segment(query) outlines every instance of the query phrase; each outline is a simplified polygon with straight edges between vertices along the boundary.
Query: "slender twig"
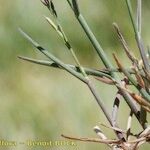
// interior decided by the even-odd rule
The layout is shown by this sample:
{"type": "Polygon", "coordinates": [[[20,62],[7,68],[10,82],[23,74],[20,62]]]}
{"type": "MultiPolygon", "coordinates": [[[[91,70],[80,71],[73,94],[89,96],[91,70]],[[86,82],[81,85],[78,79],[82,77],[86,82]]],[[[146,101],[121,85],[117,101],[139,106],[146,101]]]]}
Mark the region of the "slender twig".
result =
{"type": "Polygon", "coordinates": [[[95,138],[80,138],[68,136],[62,134],[61,136],[68,139],[73,140],[81,141],[86,142],[93,142],[98,143],[111,144],[118,144],[122,142],[119,140],[106,140],[95,138]]]}
{"type": "MultiPolygon", "coordinates": [[[[93,95],[95,98],[98,104],[101,108],[105,115],[111,125],[112,126],[114,127],[118,127],[117,123],[114,125],[113,121],[109,112],[108,113],[108,109],[106,109],[106,108],[101,100],[100,100],[97,92],[91,81],[90,80],[87,84],[89,88],[93,94],[93,95]]],[[[125,141],[124,137],[122,133],[118,131],[115,131],[115,132],[119,139],[125,141]]]]}
{"type": "MultiPolygon", "coordinates": [[[[102,70],[93,69],[85,67],[84,66],[84,70],[85,70],[87,75],[97,76],[98,77],[102,77],[104,76],[111,79],[113,78],[110,76],[110,72],[118,72],[118,73],[122,71],[118,68],[114,68],[110,70],[111,69],[100,69],[102,70]]],[[[33,63],[45,66],[60,68],[60,66],[54,62],[52,61],[50,61],[35,59],[23,56],[18,56],[20,59],[33,63]]],[[[72,68],[78,72],[80,72],[80,70],[78,66],[76,66],[69,64],[65,64],[72,68]]],[[[134,70],[130,68],[126,68],[127,71],[131,74],[135,74],[135,71],[134,70]]],[[[142,72],[141,75],[143,75],[142,72]]]]}
{"type": "MultiPolygon", "coordinates": [[[[144,47],[144,46],[140,33],[139,34],[138,29],[133,16],[134,16],[133,13],[133,12],[130,0],[126,0],[126,2],[128,10],[131,20],[135,35],[135,36],[137,43],[141,56],[141,57],[143,61],[144,66],[148,72],[150,72],[150,68],[147,57],[146,58],[146,53],[144,47]]],[[[139,5],[140,7],[142,6],[140,5],[139,5]]]]}
{"type": "Polygon", "coordinates": [[[141,142],[150,140],[150,135],[146,136],[148,137],[142,137],[138,139],[131,141],[127,142],[131,144],[141,142]]]}
{"type": "MultiPolygon", "coordinates": [[[[141,88],[142,87],[143,89],[147,89],[146,88],[145,83],[141,75],[137,69],[136,67],[132,69],[135,71],[135,76],[137,80],[137,81],[141,88]]],[[[146,91],[147,91],[148,90],[146,90],[146,91]]]]}
{"type": "Polygon", "coordinates": [[[120,41],[129,59],[132,61],[133,65],[136,65],[138,68],[138,61],[135,57],[131,52],[129,49],[127,42],[126,42],[124,37],[121,32],[118,25],[116,24],[118,23],[113,23],[113,25],[116,31],[120,41]]]}
{"type": "Polygon", "coordinates": [[[100,125],[105,127],[109,129],[110,129],[121,132],[121,133],[126,134],[126,131],[123,130],[119,128],[115,127],[111,127],[104,124],[100,124],[100,125]]]}
{"type": "Polygon", "coordinates": [[[76,13],[76,8],[73,7],[74,12],[77,19],[81,25],[87,36],[96,50],[99,56],[103,62],[107,69],[108,68],[113,68],[111,63],[110,62],[101,46],[92,32],[88,25],[86,21],[80,12],[79,7],[76,0],[72,0],[73,5],[74,4],[73,6],[78,6],[78,10],[77,8],[78,13],[76,13]]]}
{"type": "MultiPolygon", "coordinates": [[[[39,60],[27,57],[22,56],[18,56],[18,58],[29,62],[45,66],[56,68],[63,69],[63,68],[56,63],[52,61],[43,60],[39,60]]],[[[100,77],[105,77],[111,79],[111,76],[109,74],[102,72],[104,71],[100,71],[93,69],[84,67],[84,69],[87,75],[90,75],[100,77]]],[[[78,66],[71,65],[69,64],[64,64],[71,68],[77,72],[79,72],[80,74],[80,70],[78,66]]]]}
{"type": "Polygon", "coordinates": [[[60,66],[66,70],[66,71],[70,73],[74,76],[81,80],[82,82],[87,83],[87,80],[79,73],[77,73],[77,72],[66,65],[61,61],[53,55],[47,51],[47,50],[42,47],[28,35],[19,28],[20,33],[29,41],[33,44],[34,47],[35,45],[35,49],[36,48],[47,57],[51,60],[55,62],[56,64],[60,64],[58,65],[60,66]]]}
{"type": "Polygon", "coordinates": [[[95,77],[95,79],[106,84],[113,85],[115,85],[115,81],[113,81],[113,80],[103,76],[104,77],[95,77]]]}
{"type": "Polygon", "coordinates": [[[72,56],[76,63],[79,67],[80,70],[84,77],[88,77],[87,76],[84,69],[81,65],[71,45],[67,38],[67,37],[62,27],[58,18],[58,17],[55,7],[54,3],[51,1],[50,0],[51,7],[48,7],[55,20],[57,25],[55,25],[55,23],[50,19],[51,18],[45,17],[49,24],[57,31],[58,35],[60,35],[60,36],[64,42],[66,46],[71,53],[72,56]]]}
{"type": "MultiPolygon", "coordinates": [[[[108,73],[111,74],[111,72],[118,73],[123,72],[119,69],[121,68],[113,68],[109,69],[103,69],[99,70],[102,71],[108,74],[108,73]]],[[[134,68],[132,67],[128,68],[125,68],[126,71],[131,74],[135,74],[134,68]]],[[[142,70],[139,71],[139,72],[141,76],[144,76],[144,74],[142,70]]]]}
{"type": "Polygon", "coordinates": [[[50,18],[46,17],[45,17],[49,24],[57,31],[58,35],[60,35],[60,36],[64,42],[66,46],[71,53],[73,57],[73,58],[75,61],[77,65],[78,65],[80,70],[84,77],[85,76],[86,77],[87,76],[85,72],[83,67],[81,65],[73,49],[66,36],[60,24],[60,23],[56,26],[52,21],[50,18]]]}
{"type": "MultiPolygon", "coordinates": [[[[142,26],[142,0],[137,0],[137,29],[140,36],[141,36],[142,26]]],[[[145,110],[141,107],[141,114],[140,112],[141,123],[145,124],[147,122],[146,117],[147,119],[147,114],[145,110]]],[[[146,85],[145,87],[148,92],[149,92],[148,88],[147,87],[148,83],[146,82],[145,86],[146,85]]]]}
{"type": "Polygon", "coordinates": [[[141,31],[142,21],[142,0],[137,0],[137,29],[139,34],[141,35],[141,31]]]}

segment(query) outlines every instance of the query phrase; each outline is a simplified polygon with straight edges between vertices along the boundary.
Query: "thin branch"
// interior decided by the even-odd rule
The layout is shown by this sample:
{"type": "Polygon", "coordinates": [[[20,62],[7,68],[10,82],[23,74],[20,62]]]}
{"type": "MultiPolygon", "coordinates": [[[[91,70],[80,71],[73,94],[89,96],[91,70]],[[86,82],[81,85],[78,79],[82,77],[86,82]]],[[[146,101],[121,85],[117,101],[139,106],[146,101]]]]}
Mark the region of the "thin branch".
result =
{"type": "Polygon", "coordinates": [[[131,144],[141,142],[145,141],[149,141],[150,139],[150,135],[146,136],[148,137],[142,137],[138,139],[131,141],[127,142],[131,144]]]}
{"type": "Polygon", "coordinates": [[[66,71],[70,73],[74,76],[81,80],[82,82],[87,83],[87,79],[83,77],[80,73],[78,73],[74,70],[69,67],[57,58],[50,53],[45,49],[42,47],[28,35],[20,29],[19,28],[20,33],[29,41],[33,44],[33,46],[37,49],[47,57],[51,60],[55,62],[56,64],[60,64],[58,65],[60,66],[66,70],[66,71]]]}
{"type": "MultiPolygon", "coordinates": [[[[111,72],[117,73],[121,73],[123,71],[119,68],[114,68],[108,69],[107,68],[99,70],[105,73],[110,74],[111,74],[111,72]]],[[[134,68],[132,67],[128,67],[130,68],[125,68],[126,71],[131,74],[135,74],[134,68]]],[[[141,68],[139,72],[141,76],[144,76],[144,73],[141,68]]]]}
{"type": "Polygon", "coordinates": [[[113,85],[115,85],[115,81],[113,81],[113,80],[106,77],[95,77],[96,80],[102,82],[106,84],[113,85]]]}
{"type": "Polygon", "coordinates": [[[105,124],[100,124],[100,125],[105,127],[106,128],[114,130],[120,132],[124,134],[126,134],[126,131],[123,131],[122,129],[115,127],[106,126],[105,124]]]}
{"type": "MultiPolygon", "coordinates": [[[[108,69],[100,69],[102,70],[93,69],[85,67],[84,66],[84,70],[85,70],[87,75],[90,75],[98,77],[105,77],[111,79],[113,78],[110,76],[110,72],[121,72],[121,70],[117,68],[116,70],[115,68],[110,70],[108,69]]],[[[22,59],[22,60],[37,64],[46,66],[60,68],[60,66],[54,62],[52,61],[50,61],[35,59],[23,56],[18,56],[18,58],[22,59]]],[[[65,64],[67,65],[78,72],[80,72],[80,70],[78,66],[76,66],[69,64],[65,64]]],[[[132,69],[128,68],[126,70],[131,74],[135,74],[135,73],[132,69]]],[[[141,75],[143,75],[142,73],[141,75]]]]}
{"type": "MultiPolygon", "coordinates": [[[[55,7],[54,3],[51,1],[50,0],[51,7],[50,7],[52,11],[50,11],[53,16],[55,20],[57,25],[55,25],[55,24],[50,18],[46,17],[46,19],[48,22],[55,30],[62,39],[63,40],[65,45],[69,51],[70,51],[72,56],[76,63],[79,67],[80,70],[83,75],[83,76],[88,78],[83,67],[81,65],[71,45],[68,39],[67,38],[67,37],[62,27],[58,18],[58,17],[55,7]]],[[[74,3],[73,5],[76,9],[76,12],[78,8],[77,7],[74,3]]]]}
{"type": "Polygon", "coordinates": [[[122,142],[119,140],[106,140],[94,138],[80,138],[68,136],[62,134],[61,136],[68,139],[73,140],[81,141],[86,142],[92,142],[97,143],[110,144],[118,144],[122,142]]]}
{"type": "MultiPolygon", "coordinates": [[[[108,68],[113,68],[111,62],[110,64],[109,60],[106,55],[104,51],[94,35],[88,25],[86,21],[80,12],[78,10],[78,14],[77,12],[76,14],[74,10],[75,15],[77,19],[81,25],[87,36],[96,50],[99,56],[103,62],[107,69],[108,68]]],[[[78,3],[76,3],[76,0],[72,0],[72,3],[73,1],[75,6],[76,4],[79,9],[78,3]]]]}
{"type": "Polygon", "coordinates": [[[135,72],[135,76],[137,80],[137,81],[141,88],[142,87],[144,90],[146,87],[144,81],[142,77],[137,69],[138,68],[133,68],[133,69],[135,72]]]}
{"type": "Polygon", "coordinates": [[[143,42],[141,36],[138,31],[138,29],[133,16],[134,16],[133,13],[133,12],[130,0],[126,0],[126,2],[128,10],[132,24],[134,31],[137,44],[141,55],[141,59],[142,58],[145,69],[150,73],[150,68],[147,57],[146,58],[146,54],[143,42]]]}
{"type": "Polygon", "coordinates": [[[137,29],[139,34],[141,35],[141,31],[142,21],[142,0],[137,0],[137,29]]]}
{"type": "MultiPolygon", "coordinates": [[[[91,81],[90,81],[88,82],[87,83],[87,84],[89,88],[93,94],[93,95],[95,98],[98,104],[101,108],[107,119],[113,128],[114,127],[118,127],[117,123],[114,125],[113,121],[109,112],[108,111],[108,110],[103,103],[103,102],[98,95],[97,91],[96,90],[91,81]]],[[[124,137],[122,133],[118,131],[115,131],[116,134],[120,140],[125,141],[124,137]]]]}
{"type": "Polygon", "coordinates": [[[138,65],[138,61],[135,57],[131,52],[129,49],[127,42],[126,43],[125,39],[122,34],[120,30],[118,25],[116,24],[118,23],[113,23],[113,25],[116,31],[120,41],[129,59],[132,61],[133,65],[139,66],[138,65]]]}
{"type": "MultiPolygon", "coordinates": [[[[37,64],[46,66],[55,68],[64,69],[56,63],[52,61],[40,60],[35,59],[27,57],[22,56],[18,56],[18,58],[29,62],[37,64]]],[[[111,79],[111,76],[106,73],[104,73],[104,72],[89,68],[84,67],[84,69],[87,75],[95,76],[100,77],[105,77],[111,79]]],[[[81,73],[81,72],[78,66],[71,65],[69,64],[64,64],[66,65],[74,70],[79,73],[81,73]]]]}

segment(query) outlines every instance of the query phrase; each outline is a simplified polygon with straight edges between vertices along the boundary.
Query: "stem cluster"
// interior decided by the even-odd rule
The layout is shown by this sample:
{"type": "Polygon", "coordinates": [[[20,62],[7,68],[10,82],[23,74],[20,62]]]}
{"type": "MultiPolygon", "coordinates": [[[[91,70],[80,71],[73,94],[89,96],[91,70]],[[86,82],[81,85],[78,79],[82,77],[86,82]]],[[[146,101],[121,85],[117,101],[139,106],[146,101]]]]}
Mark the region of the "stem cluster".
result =
{"type": "Polygon", "coordinates": [[[56,57],[50,52],[35,41],[21,29],[18,29],[21,33],[28,41],[32,43],[34,47],[46,56],[50,61],[32,59],[27,57],[19,56],[20,59],[28,61],[34,63],[47,66],[49,67],[53,67],[65,70],[86,84],[93,95],[98,105],[103,112],[111,126],[110,127],[115,133],[118,139],[119,140],[108,140],[106,136],[103,133],[100,128],[94,128],[94,130],[100,139],[79,138],[75,138],[63,135],[63,137],[76,140],[92,142],[97,142],[106,144],[113,149],[117,147],[121,149],[136,149],[142,144],[150,140],[150,129],[148,125],[147,119],[147,115],[150,111],[150,92],[149,88],[150,84],[150,67],[146,51],[142,40],[141,31],[142,21],[141,17],[142,9],[142,0],[137,0],[137,16],[135,20],[132,7],[130,0],[126,0],[127,7],[132,24],[135,35],[135,39],[141,56],[141,60],[138,60],[131,51],[118,25],[115,22],[113,25],[116,31],[121,44],[127,56],[132,64],[130,68],[124,67],[120,60],[119,60],[115,54],[113,54],[115,60],[117,65],[117,68],[114,67],[105,52],[88,25],[80,10],[79,5],[77,0],[66,0],[74,13],[76,18],[83,29],[89,40],[95,49],[100,59],[106,67],[103,69],[99,70],[88,68],[83,67],[75,53],[73,48],[70,43],[62,27],[54,4],[52,0],[41,0],[43,4],[47,7],[51,14],[53,19],[46,17],[45,18],[50,25],[56,32],[60,37],[69,51],[76,64],[75,66],[65,63],[56,57]],[[111,114],[108,109],[100,95],[97,91],[89,76],[93,76],[98,80],[111,85],[115,86],[118,90],[114,99],[114,103],[111,114]],[[117,116],[120,104],[121,97],[123,97],[130,109],[130,113],[127,125],[126,131],[121,130],[117,122],[117,116]],[[131,132],[131,121],[134,114],[143,129],[142,133],[135,135],[131,132]],[[134,86],[138,92],[132,92],[129,88],[129,86],[134,86]],[[133,136],[137,138],[135,141],[130,141],[128,137],[133,136]],[[124,73],[124,78],[120,80],[119,73],[124,73]]]}

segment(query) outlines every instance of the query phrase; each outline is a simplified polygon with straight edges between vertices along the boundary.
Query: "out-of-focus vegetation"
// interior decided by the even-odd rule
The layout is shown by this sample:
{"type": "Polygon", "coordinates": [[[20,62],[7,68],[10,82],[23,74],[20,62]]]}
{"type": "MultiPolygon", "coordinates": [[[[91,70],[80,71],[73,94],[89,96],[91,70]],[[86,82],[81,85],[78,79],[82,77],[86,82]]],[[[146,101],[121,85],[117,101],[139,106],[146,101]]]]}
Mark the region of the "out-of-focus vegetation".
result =
{"type": "MultiPolygon", "coordinates": [[[[67,73],[63,71],[36,65],[21,61],[17,59],[17,55],[30,56],[36,58],[41,58],[46,59],[42,55],[34,51],[34,48],[18,33],[18,27],[22,28],[40,43],[46,47],[57,56],[67,63],[74,63],[72,60],[68,51],[58,36],[50,27],[44,19],[43,15],[50,16],[49,12],[45,8],[40,1],[30,0],[18,0],[8,1],[0,0],[0,101],[1,105],[0,110],[0,139],[20,141],[25,141],[29,139],[46,140],[63,140],[60,136],[63,132],[69,135],[96,137],[92,129],[94,126],[106,121],[102,113],[97,106],[92,96],[86,86],[76,79],[67,73]]],[[[117,52],[123,63],[129,66],[129,63],[124,56],[125,55],[119,43],[112,26],[112,22],[117,22],[122,30],[129,44],[136,56],[138,56],[137,49],[135,45],[134,35],[132,29],[126,6],[124,0],[95,0],[93,1],[87,0],[80,1],[82,11],[90,26],[110,58],[112,60],[112,52],[117,52]]],[[[99,69],[104,67],[96,54],[96,53],[76,20],[66,1],[62,1],[56,0],[56,8],[58,12],[61,23],[83,66],[88,66],[99,69]]],[[[143,24],[142,28],[144,41],[146,46],[150,44],[149,42],[150,32],[149,28],[150,24],[149,20],[150,16],[150,0],[143,0],[143,24]]],[[[111,107],[113,102],[112,97],[114,97],[116,89],[96,82],[97,87],[106,104],[111,107]]],[[[126,128],[125,124],[129,111],[125,103],[120,110],[119,119],[123,120],[119,123],[122,128],[126,128]]],[[[77,143],[77,149],[87,150],[94,149],[96,150],[105,148],[105,146],[97,144],[93,144],[77,143]]],[[[28,148],[19,144],[15,149],[23,150],[28,148]]],[[[112,133],[104,128],[109,136],[113,137],[112,133]]],[[[140,127],[135,126],[132,131],[139,130],[140,132],[140,127]]],[[[0,149],[13,149],[12,147],[0,147],[0,149]]],[[[57,147],[48,147],[48,149],[60,149],[57,147]]],[[[143,149],[148,149],[148,145],[144,145],[143,149]]],[[[75,149],[72,147],[66,147],[63,149],[75,149]]],[[[40,147],[36,147],[35,149],[43,149],[40,147]]]]}

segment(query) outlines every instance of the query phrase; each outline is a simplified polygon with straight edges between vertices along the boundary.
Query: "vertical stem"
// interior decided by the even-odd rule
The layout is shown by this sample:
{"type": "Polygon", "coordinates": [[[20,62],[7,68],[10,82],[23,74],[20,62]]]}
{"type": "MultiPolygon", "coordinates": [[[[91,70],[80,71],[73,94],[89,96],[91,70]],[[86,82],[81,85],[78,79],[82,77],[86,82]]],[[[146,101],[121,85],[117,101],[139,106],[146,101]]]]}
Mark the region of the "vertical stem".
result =
{"type": "MultiPolygon", "coordinates": [[[[132,8],[130,0],[126,0],[126,2],[128,10],[132,24],[134,30],[135,36],[136,41],[140,52],[141,58],[142,58],[145,69],[150,73],[150,68],[147,57],[146,58],[146,54],[144,46],[140,33],[139,34],[137,26],[135,22],[132,8]]],[[[141,6],[142,5],[138,6],[141,7],[141,6]]]]}
{"type": "Polygon", "coordinates": [[[101,46],[92,32],[84,18],[80,13],[79,17],[78,15],[77,18],[83,29],[91,42],[93,46],[96,50],[99,56],[103,62],[107,69],[108,68],[113,68],[111,63],[110,62],[101,46]]]}
{"type": "Polygon", "coordinates": [[[140,35],[141,35],[142,19],[142,1],[141,0],[137,0],[137,29],[140,35]]]}
{"type": "MultiPolygon", "coordinates": [[[[49,19],[51,18],[46,17],[46,19],[51,26],[53,26],[54,30],[55,29],[62,39],[64,41],[65,45],[71,53],[72,56],[79,68],[81,72],[84,77],[88,78],[83,67],[81,65],[71,45],[69,42],[67,37],[59,21],[57,13],[55,9],[55,7],[52,1],[51,2],[52,6],[47,8],[51,11],[50,12],[55,20],[57,24],[57,26],[55,26],[55,24],[49,19]]],[[[75,6],[78,11],[78,8],[75,4],[75,6]]]]}
{"type": "MultiPolygon", "coordinates": [[[[140,36],[141,36],[142,21],[142,0],[137,0],[137,29],[140,36]]],[[[145,110],[141,107],[140,116],[140,121],[142,125],[146,127],[147,120],[146,117],[147,119],[147,114],[145,110]]],[[[148,92],[148,89],[147,90],[148,92]]]]}
{"type": "MultiPolygon", "coordinates": [[[[108,109],[106,109],[106,108],[102,101],[99,97],[97,92],[96,91],[96,90],[91,81],[87,82],[87,84],[89,88],[96,100],[98,104],[102,110],[110,124],[112,125],[110,126],[117,127],[118,127],[116,123],[114,126],[114,123],[110,114],[108,111],[108,109]]],[[[125,140],[122,133],[118,131],[115,131],[116,134],[119,139],[125,141],[125,140]]]]}

